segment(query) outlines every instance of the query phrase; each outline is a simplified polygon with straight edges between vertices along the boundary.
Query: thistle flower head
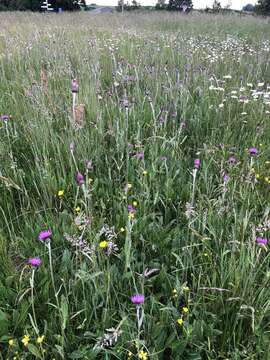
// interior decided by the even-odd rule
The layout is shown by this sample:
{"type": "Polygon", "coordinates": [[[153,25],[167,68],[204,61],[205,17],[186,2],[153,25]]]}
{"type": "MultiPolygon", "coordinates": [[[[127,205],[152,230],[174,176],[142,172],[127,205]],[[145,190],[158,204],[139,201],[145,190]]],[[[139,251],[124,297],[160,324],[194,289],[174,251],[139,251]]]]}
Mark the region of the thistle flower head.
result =
{"type": "Polygon", "coordinates": [[[131,300],[134,305],[140,305],[144,303],[145,299],[144,295],[142,294],[133,294],[135,295],[131,296],[131,300]]]}
{"type": "Polygon", "coordinates": [[[52,235],[52,232],[49,228],[48,230],[44,230],[40,232],[38,236],[38,240],[42,241],[43,243],[45,240],[49,240],[52,235]]]}
{"type": "Polygon", "coordinates": [[[30,265],[34,267],[38,267],[40,266],[42,262],[40,258],[36,257],[32,258],[29,258],[28,263],[30,265]]]}
{"type": "Polygon", "coordinates": [[[73,79],[71,85],[71,89],[72,93],[78,93],[79,89],[79,87],[78,83],[76,79],[73,79]]]}
{"type": "Polygon", "coordinates": [[[249,154],[252,155],[257,155],[258,153],[258,149],[255,147],[250,147],[248,150],[249,154]]]}
{"type": "Polygon", "coordinates": [[[200,159],[195,159],[194,162],[194,167],[195,169],[199,169],[201,164],[201,163],[200,159]]]}
{"type": "Polygon", "coordinates": [[[256,240],[257,244],[262,245],[267,245],[268,241],[268,239],[260,237],[257,237],[256,240]]]}
{"type": "Polygon", "coordinates": [[[76,181],[77,185],[81,186],[82,185],[85,183],[85,179],[83,175],[84,174],[82,174],[79,172],[77,172],[76,177],[76,181]]]}

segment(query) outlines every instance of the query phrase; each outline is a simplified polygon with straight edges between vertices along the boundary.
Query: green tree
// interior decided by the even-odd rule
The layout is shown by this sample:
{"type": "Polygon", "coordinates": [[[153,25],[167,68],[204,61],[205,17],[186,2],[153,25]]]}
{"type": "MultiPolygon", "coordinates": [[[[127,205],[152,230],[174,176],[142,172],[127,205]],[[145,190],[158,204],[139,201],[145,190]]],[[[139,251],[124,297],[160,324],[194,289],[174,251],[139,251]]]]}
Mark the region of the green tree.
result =
{"type": "Polygon", "coordinates": [[[270,0],[259,0],[257,5],[255,7],[255,11],[261,14],[266,15],[270,15],[270,0]]]}
{"type": "Polygon", "coordinates": [[[158,0],[155,6],[156,10],[165,10],[167,8],[166,1],[167,0],[158,0]]]}
{"type": "Polygon", "coordinates": [[[85,6],[85,0],[51,0],[50,2],[53,8],[56,9],[61,8],[64,10],[69,11],[80,10],[81,6],[85,6]]]}
{"type": "Polygon", "coordinates": [[[26,11],[24,10],[38,11],[40,10],[41,2],[40,0],[10,0],[10,9],[13,10],[26,11]]]}
{"type": "Polygon", "coordinates": [[[10,9],[10,1],[8,0],[0,0],[0,11],[2,11],[10,9]]]}
{"type": "Polygon", "coordinates": [[[193,7],[192,0],[169,0],[169,1],[167,9],[171,11],[182,11],[186,8],[191,9],[193,7]]]}

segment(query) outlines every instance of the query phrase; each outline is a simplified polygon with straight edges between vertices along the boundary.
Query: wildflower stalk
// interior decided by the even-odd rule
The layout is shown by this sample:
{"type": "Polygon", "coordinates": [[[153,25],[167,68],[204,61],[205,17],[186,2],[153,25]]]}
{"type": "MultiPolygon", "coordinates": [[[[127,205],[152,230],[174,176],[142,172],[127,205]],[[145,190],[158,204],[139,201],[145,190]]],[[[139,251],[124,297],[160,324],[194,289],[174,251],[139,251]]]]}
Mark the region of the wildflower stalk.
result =
{"type": "Polygon", "coordinates": [[[73,120],[73,125],[75,125],[76,121],[76,112],[75,114],[76,105],[77,93],[73,92],[72,95],[72,104],[73,120]]]}
{"type": "Polygon", "coordinates": [[[143,323],[144,314],[143,309],[141,305],[137,305],[136,308],[137,325],[137,329],[138,331],[137,336],[139,342],[140,340],[140,335],[141,327],[143,323]]]}
{"type": "MultiPolygon", "coordinates": [[[[62,314],[58,297],[58,293],[57,293],[55,284],[53,268],[52,260],[52,256],[50,240],[46,245],[48,249],[49,261],[50,274],[51,276],[52,285],[54,292],[56,302],[58,311],[59,313],[60,319],[62,319],[62,314]]],[[[64,344],[64,331],[63,327],[61,327],[62,335],[62,347],[64,344]]]]}
{"type": "Polygon", "coordinates": [[[193,179],[192,186],[192,191],[191,204],[193,207],[194,203],[195,193],[196,177],[198,169],[196,167],[194,170],[193,168],[192,175],[193,179]]]}
{"type": "Polygon", "coordinates": [[[32,274],[30,279],[31,295],[31,303],[32,311],[33,321],[34,329],[37,335],[39,335],[39,331],[36,318],[34,302],[34,278],[36,269],[34,267],[32,270],[32,274]]]}

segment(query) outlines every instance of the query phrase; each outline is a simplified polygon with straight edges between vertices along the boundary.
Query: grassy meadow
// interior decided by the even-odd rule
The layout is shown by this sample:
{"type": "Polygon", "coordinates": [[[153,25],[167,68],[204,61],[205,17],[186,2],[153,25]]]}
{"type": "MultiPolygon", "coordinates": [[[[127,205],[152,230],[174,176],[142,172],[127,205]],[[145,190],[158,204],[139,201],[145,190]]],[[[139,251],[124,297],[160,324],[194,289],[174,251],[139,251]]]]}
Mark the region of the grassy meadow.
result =
{"type": "Polygon", "coordinates": [[[270,215],[270,20],[251,16],[190,14],[186,15],[154,13],[113,14],[94,16],[88,13],[58,14],[0,13],[0,338],[0,359],[48,359],[234,360],[270,360],[270,257],[269,253],[270,215]]]}

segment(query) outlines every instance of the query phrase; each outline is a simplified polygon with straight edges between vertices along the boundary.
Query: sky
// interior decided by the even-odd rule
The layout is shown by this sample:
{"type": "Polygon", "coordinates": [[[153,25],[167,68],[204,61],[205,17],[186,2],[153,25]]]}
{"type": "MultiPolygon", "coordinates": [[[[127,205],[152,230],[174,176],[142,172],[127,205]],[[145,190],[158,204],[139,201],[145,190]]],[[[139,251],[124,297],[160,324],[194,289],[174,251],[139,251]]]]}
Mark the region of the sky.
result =
{"type": "MultiPolygon", "coordinates": [[[[222,7],[226,6],[226,5],[230,4],[232,9],[238,9],[238,10],[242,9],[242,7],[248,3],[254,4],[257,2],[253,0],[220,0],[222,7]]],[[[211,8],[214,0],[193,0],[193,5],[195,9],[204,8],[207,6],[211,8]]],[[[98,5],[101,5],[116,6],[118,2],[118,0],[86,0],[86,3],[91,4],[89,3],[94,3],[98,5]]],[[[138,2],[142,5],[146,6],[149,5],[155,5],[157,1],[155,0],[139,0],[138,2]]]]}

